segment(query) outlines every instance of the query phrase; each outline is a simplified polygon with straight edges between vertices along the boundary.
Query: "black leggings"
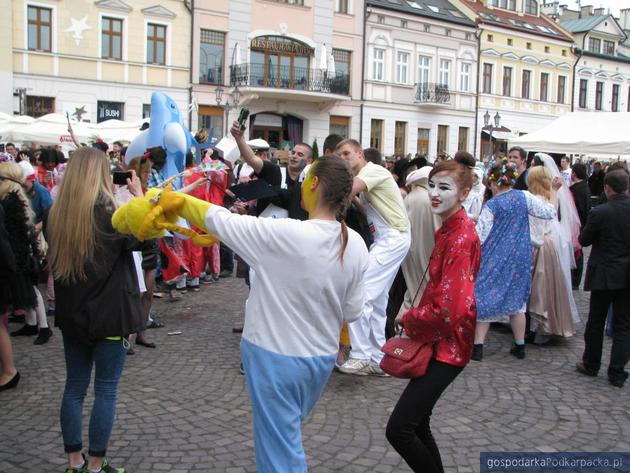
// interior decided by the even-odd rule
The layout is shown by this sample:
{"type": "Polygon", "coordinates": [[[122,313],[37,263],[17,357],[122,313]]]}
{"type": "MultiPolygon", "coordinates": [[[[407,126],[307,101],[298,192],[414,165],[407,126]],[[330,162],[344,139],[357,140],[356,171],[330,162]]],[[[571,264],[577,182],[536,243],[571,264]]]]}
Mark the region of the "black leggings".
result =
{"type": "Polygon", "coordinates": [[[430,429],[430,417],[434,406],[447,386],[459,375],[463,368],[450,365],[433,359],[429,364],[426,374],[419,378],[411,380],[403,392],[389,419],[386,431],[386,435],[389,442],[403,458],[414,472],[430,473],[435,472],[444,472],[439,451],[430,429]]]}

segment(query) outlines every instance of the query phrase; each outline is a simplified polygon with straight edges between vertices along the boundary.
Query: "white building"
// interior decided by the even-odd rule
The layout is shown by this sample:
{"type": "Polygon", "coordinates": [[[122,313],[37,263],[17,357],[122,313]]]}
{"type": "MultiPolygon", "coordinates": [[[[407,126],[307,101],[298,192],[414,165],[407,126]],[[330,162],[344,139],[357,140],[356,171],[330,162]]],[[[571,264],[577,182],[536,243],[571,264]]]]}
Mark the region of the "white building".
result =
{"type": "Polygon", "coordinates": [[[390,0],[367,0],[367,10],[363,122],[360,138],[363,146],[377,148],[386,155],[416,153],[431,159],[442,153],[452,155],[459,149],[474,152],[477,62],[477,42],[475,25],[446,0],[421,0],[405,2],[390,0]]]}

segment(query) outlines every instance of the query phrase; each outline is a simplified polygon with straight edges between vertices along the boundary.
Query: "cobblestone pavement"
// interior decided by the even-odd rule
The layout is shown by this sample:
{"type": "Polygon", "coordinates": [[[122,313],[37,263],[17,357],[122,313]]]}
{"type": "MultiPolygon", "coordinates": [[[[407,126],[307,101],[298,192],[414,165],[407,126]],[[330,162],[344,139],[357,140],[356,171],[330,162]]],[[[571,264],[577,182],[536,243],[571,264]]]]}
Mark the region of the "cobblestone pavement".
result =
{"type": "MultiPolygon", "coordinates": [[[[108,455],[114,465],[125,465],[130,473],[159,472],[255,472],[250,406],[243,377],[239,373],[238,335],[231,332],[233,324],[241,321],[246,288],[242,280],[232,278],[204,287],[197,293],[188,293],[181,302],[156,301],[154,308],[168,327],[147,332],[159,347],[154,350],[136,346],[136,355],[129,356],[120,385],[117,415],[108,455]],[[167,336],[169,331],[182,331],[181,335],[167,336]]],[[[480,451],[630,451],[630,386],[621,389],[610,386],[605,376],[590,378],[575,373],[574,365],[583,347],[582,334],[551,347],[528,346],[527,358],[519,361],[508,354],[511,334],[494,330],[489,335],[483,363],[471,363],[442,397],[433,414],[433,429],[447,471],[478,472],[480,451]]],[[[311,472],[404,472],[410,470],[385,440],[384,430],[389,415],[405,384],[403,380],[346,376],[334,372],[326,390],[304,427],[304,442],[311,472]]],[[[33,337],[13,339],[16,363],[23,376],[18,389],[0,393],[0,473],[61,472],[65,464],[58,415],[65,374],[60,335],[58,330],[46,346],[32,346],[33,337]]],[[[582,317],[586,317],[588,294],[576,293],[582,317]]],[[[85,404],[91,406],[91,393],[85,404]]]]}

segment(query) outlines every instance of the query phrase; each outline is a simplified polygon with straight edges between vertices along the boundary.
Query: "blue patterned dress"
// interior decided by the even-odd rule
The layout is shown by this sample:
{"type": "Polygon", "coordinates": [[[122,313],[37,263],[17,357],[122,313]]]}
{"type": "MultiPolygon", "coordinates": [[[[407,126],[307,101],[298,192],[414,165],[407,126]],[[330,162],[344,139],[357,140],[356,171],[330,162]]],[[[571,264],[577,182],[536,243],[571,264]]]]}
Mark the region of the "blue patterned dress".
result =
{"type": "Polygon", "coordinates": [[[482,243],[481,267],[476,282],[475,295],[477,303],[477,321],[482,322],[504,322],[509,320],[509,316],[524,311],[531,290],[531,267],[532,249],[530,237],[528,214],[545,219],[555,218],[556,212],[552,205],[544,203],[527,192],[512,190],[500,194],[488,201],[481,214],[476,228],[482,243]]]}

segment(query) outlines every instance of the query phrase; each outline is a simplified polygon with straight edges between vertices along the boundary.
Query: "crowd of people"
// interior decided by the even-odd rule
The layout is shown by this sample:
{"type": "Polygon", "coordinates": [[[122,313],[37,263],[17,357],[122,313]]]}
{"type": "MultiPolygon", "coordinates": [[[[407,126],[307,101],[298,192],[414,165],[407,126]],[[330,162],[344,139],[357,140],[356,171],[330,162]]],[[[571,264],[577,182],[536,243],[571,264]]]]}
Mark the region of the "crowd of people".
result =
{"type": "Polygon", "coordinates": [[[630,358],[630,206],[626,163],[581,163],[512,147],[507,156],[482,163],[464,150],[431,164],[422,157],[383,160],[379,151],[333,134],[325,139],[321,157],[306,143],[295,143],[283,167],[273,157],[268,143],[261,139],[246,141],[241,125],[235,122],[230,130],[242,157],[236,165],[228,162],[217,147],[201,151],[206,162],[221,163],[213,170],[200,169],[191,152],[186,158],[186,174],[174,181],[164,174],[167,152],[158,146],[131,158],[121,143],[79,146],[68,159],[57,148],[6,146],[0,164],[0,391],[16,388],[21,377],[13,358],[11,337],[35,336],[34,344],[46,344],[53,334],[47,319],[53,317],[62,334],[67,374],[60,415],[63,444],[68,457],[67,473],[125,472],[108,464],[106,454],[114,418],[118,380],[135,345],[156,349],[144,330],[163,326],[153,315],[152,302],[155,296],[177,301],[191,291],[233,275],[244,278],[249,289],[244,324],[233,329],[241,333],[241,372],[245,375],[253,411],[256,460],[259,471],[307,471],[300,424],[316,404],[334,368],[346,375],[384,377],[381,347],[395,333],[432,345],[433,355],[425,375],[410,380],[392,412],[384,435],[414,471],[443,472],[440,455],[429,425],[434,404],[470,361],[484,360],[484,345],[492,323],[510,323],[514,339],[509,353],[518,359],[526,359],[526,343],[553,345],[557,339],[573,337],[581,320],[572,294],[583,281],[584,247],[592,246],[584,285],[592,293],[583,354],[575,369],[592,377],[600,370],[605,329],[614,337],[607,375],[612,386],[622,387],[629,374],[624,370],[630,358]],[[141,235],[131,221],[121,223],[122,210],[143,200],[149,209],[159,205],[187,221],[191,232],[214,234],[219,240],[201,248],[183,234],[149,228],[154,220],[144,220],[141,235]],[[99,374],[95,380],[95,402],[91,411],[87,457],[83,454],[82,409],[93,368],[99,374]],[[123,183],[113,184],[112,173],[126,172],[123,183]],[[8,320],[23,326],[9,333],[8,320]]]}

